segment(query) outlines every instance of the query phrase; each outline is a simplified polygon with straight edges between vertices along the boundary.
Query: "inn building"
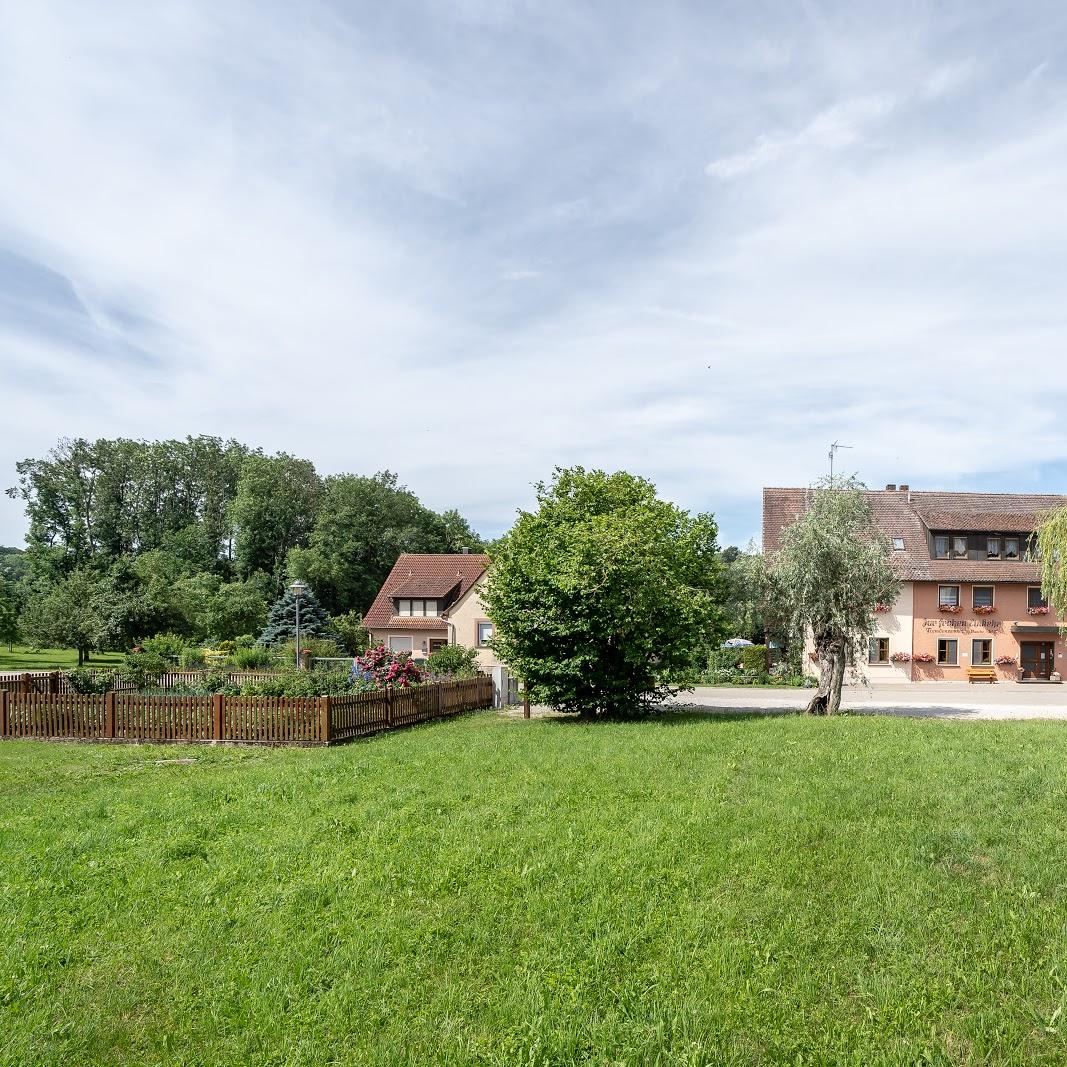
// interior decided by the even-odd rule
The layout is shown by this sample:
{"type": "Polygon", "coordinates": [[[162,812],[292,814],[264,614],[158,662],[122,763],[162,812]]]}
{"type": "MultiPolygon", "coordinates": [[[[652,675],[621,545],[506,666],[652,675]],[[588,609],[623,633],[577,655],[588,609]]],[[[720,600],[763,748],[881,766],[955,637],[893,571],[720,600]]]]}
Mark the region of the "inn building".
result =
{"type": "MultiPolygon", "coordinates": [[[[889,484],[884,490],[866,491],[875,520],[892,546],[892,566],[901,583],[896,602],[878,606],[865,662],[857,665],[869,682],[963,680],[992,670],[999,681],[1054,681],[1067,674],[1066,645],[1059,624],[1042,595],[1039,565],[1033,556],[1032,535],[1043,514],[1067,505],[1066,496],[913,491],[908,485],[889,484]]],[[[780,547],[783,530],[804,512],[812,490],[800,488],[765,488],[763,499],[763,546],[769,556],[780,547]]],[[[806,669],[814,672],[814,663],[806,656],[806,669]]]]}

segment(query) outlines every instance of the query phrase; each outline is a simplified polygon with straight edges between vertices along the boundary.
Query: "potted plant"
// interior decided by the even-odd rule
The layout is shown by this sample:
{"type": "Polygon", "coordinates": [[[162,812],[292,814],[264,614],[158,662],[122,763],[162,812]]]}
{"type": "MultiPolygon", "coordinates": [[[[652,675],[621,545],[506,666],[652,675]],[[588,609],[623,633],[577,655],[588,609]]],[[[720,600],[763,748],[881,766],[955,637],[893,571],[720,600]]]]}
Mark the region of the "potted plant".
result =
{"type": "Polygon", "coordinates": [[[981,605],[979,606],[975,606],[973,610],[975,615],[981,615],[986,616],[994,614],[997,610],[994,605],[981,605]]]}
{"type": "Polygon", "coordinates": [[[903,664],[910,662],[911,658],[910,654],[904,651],[899,651],[891,654],[890,659],[893,663],[903,664]]]}
{"type": "Polygon", "coordinates": [[[994,662],[999,666],[1007,668],[1016,666],[1016,661],[1015,657],[1006,655],[996,657],[994,662]]]}
{"type": "Polygon", "coordinates": [[[939,604],[939,610],[941,613],[952,614],[958,614],[961,610],[961,606],[958,604],[939,604]]]}
{"type": "Polygon", "coordinates": [[[1050,610],[1048,606],[1036,606],[1028,608],[1028,614],[1032,616],[1048,615],[1050,610]]]}
{"type": "Polygon", "coordinates": [[[928,664],[934,662],[935,658],[932,653],[916,653],[912,658],[913,662],[921,664],[928,664]]]}

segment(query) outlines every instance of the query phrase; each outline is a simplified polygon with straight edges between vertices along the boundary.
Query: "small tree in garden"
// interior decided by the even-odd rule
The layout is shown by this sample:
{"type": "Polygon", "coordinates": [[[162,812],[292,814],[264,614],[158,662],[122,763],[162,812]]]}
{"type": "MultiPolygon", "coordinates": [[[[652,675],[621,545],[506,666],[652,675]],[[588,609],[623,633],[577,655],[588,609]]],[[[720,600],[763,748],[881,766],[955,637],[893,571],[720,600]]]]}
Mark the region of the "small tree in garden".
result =
{"type": "Polygon", "coordinates": [[[423,673],[411,659],[409,653],[395,653],[383,645],[369,650],[354,661],[353,676],[361,675],[379,687],[390,685],[401,688],[405,688],[422,683],[423,673]]]}
{"type": "Polygon", "coordinates": [[[876,526],[862,483],[852,478],[818,485],[814,490],[806,512],[782,533],[782,547],[773,560],[770,575],[772,589],[782,611],[796,634],[812,633],[819,665],[819,683],[806,711],[815,714],[831,714],[839,711],[844,674],[850,654],[873,630],[872,616],[877,603],[893,603],[900,587],[889,563],[889,543],[876,526]]]}
{"type": "Polygon", "coordinates": [[[1043,517],[1036,530],[1036,542],[1042,570],[1042,592],[1049,605],[1059,617],[1067,615],[1067,507],[1049,513],[1043,517]]]}
{"type": "Polygon", "coordinates": [[[342,647],[351,655],[355,655],[366,650],[370,642],[369,634],[363,624],[363,615],[359,612],[354,610],[341,615],[330,617],[330,629],[336,636],[342,647]]]}
{"type": "MultiPolygon", "coordinates": [[[[296,639],[296,596],[287,588],[283,595],[276,600],[269,610],[266,624],[259,639],[262,644],[273,645],[296,639]]],[[[329,616],[308,589],[300,598],[300,631],[302,636],[329,636],[329,616]]]]}
{"type": "Polygon", "coordinates": [[[534,698],[585,717],[640,712],[676,690],[670,683],[689,662],[695,635],[721,635],[722,566],[716,546],[717,526],[710,515],[694,516],[656,497],[655,487],[648,481],[621,471],[613,474],[576,468],[557,469],[551,485],[537,484],[537,511],[521,512],[515,525],[494,547],[483,599],[496,629],[493,650],[523,680],[534,698]]]}
{"type": "Polygon", "coordinates": [[[19,623],[20,630],[27,641],[40,647],[56,647],[77,649],[79,667],[85,662],[90,652],[113,644],[118,638],[127,602],[109,579],[82,567],[50,584],[36,589],[29,595],[19,623]]]}

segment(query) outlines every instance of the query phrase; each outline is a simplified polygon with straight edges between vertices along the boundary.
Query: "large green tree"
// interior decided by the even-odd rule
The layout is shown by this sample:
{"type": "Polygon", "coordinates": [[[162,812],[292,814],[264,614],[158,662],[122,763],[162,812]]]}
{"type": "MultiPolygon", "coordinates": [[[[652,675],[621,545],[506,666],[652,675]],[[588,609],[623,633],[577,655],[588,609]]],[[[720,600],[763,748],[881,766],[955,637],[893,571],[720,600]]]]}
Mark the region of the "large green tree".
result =
{"type": "Polygon", "coordinates": [[[863,484],[854,479],[837,480],[834,484],[820,483],[813,489],[806,511],[782,533],[781,548],[774,556],[770,572],[774,597],[797,638],[812,636],[819,665],[819,682],[807,709],[810,714],[831,714],[839,711],[843,681],[850,660],[873,631],[875,605],[894,602],[900,586],[890,566],[890,549],[887,539],[876,526],[863,484]]]}
{"type": "Polygon", "coordinates": [[[722,566],[716,546],[717,527],[711,515],[692,515],[657,497],[653,484],[624,472],[609,474],[576,468],[556,470],[551,484],[537,484],[537,510],[520,514],[514,527],[496,543],[483,599],[497,629],[493,649],[524,681],[534,697],[557,708],[589,718],[607,714],[627,714],[646,709],[674,691],[670,681],[690,662],[692,644],[708,634],[721,633],[722,566]]]}
{"type": "Polygon", "coordinates": [[[471,539],[468,525],[449,522],[421,504],[412,492],[398,484],[397,475],[387,471],[368,477],[345,475],[326,478],[322,502],[306,548],[296,548],[289,556],[289,572],[313,585],[324,606],[333,614],[367,610],[401,552],[446,552],[469,546],[455,543],[471,539]]]}
{"type": "Polygon", "coordinates": [[[258,452],[249,455],[244,461],[230,515],[235,529],[235,555],[239,574],[245,578],[258,571],[277,577],[280,585],[287,555],[294,548],[304,544],[312,529],[322,493],[322,482],[310,461],[282,453],[270,456],[258,452]]]}
{"type": "Polygon", "coordinates": [[[79,667],[91,651],[106,649],[120,639],[129,608],[128,600],[117,591],[113,581],[86,568],[79,568],[49,584],[37,588],[28,596],[19,621],[19,627],[23,637],[35,646],[77,649],[79,667]]]}

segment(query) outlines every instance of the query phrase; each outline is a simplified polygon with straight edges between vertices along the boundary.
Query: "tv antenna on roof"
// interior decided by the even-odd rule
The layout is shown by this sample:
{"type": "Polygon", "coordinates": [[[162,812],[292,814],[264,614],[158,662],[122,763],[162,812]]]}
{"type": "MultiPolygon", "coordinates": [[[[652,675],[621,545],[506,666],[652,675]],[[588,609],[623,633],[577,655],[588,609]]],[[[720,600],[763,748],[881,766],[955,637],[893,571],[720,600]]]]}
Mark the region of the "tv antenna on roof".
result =
{"type": "Polygon", "coordinates": [[[830,445],[829,456],[830,486],[832,489],[834,476],[834,460],[836,452],[842,449],[850,449],[854,446],[845,445],[835,441],[830,445]]]}

